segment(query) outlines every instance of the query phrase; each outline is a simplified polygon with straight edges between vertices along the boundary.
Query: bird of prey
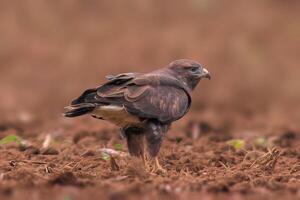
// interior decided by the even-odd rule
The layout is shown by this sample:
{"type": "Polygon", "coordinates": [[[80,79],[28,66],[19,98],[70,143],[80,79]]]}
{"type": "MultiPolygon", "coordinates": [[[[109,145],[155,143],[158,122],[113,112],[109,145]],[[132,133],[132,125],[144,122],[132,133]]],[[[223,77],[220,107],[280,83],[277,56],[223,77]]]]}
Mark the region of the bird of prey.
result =
{"type": "Polygon", "coordinates": [[[183,117],[188,111],[191,105],[191,92],[196,86],[202,78],[211,78],[209,72],[202,65],[195,61],[187,59],[180,59],[172,62],[165,67],[149,73],[125,73],[106,76],[107,82],[95,88],[84,91],[82,95],[72,101],[70,105],[66,107],[67,111],[64,114],[65,117],[75,117],[88,114],[95,118],[109,121],[120,127],[122,136],[126,138],[128,148],[130,155],[142,158],[145,165],[151,172],[165,171],[160,165],[157,158],[163,139],[170,127],[171,123],[183,117]],[[148,154],[150,160],[154,165],[148,165],[146,159],[146,154],[148,154]]]}

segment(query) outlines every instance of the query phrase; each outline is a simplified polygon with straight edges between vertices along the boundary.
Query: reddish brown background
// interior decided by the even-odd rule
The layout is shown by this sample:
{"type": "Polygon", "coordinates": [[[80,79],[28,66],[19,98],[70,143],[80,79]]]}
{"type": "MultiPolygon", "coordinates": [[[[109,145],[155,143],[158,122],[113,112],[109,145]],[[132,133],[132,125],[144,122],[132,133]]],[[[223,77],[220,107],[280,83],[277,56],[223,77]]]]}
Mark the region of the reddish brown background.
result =
{"type": "Polygon", "coordinates": [[[298,1],[289,0],[285,1],[234,1],[198,0],[165,2],[159,1],[77,1],[9,1],[1,0],[0,5],[0,70],[0,82],[2,97],[1,110],[8,112],[21,110],[56,113],[73,97],[87,87],[92,87],[103,82],[105,74],[133,71],[146,72],[165,65],[173,60],[181,58],[192,58],[204,64],[211,72],[214,79],[210,82],[203,82],[196,92],[196,105],[214,105],[219,104],[229,106],[239,105],[245,107],[271,108],[272,105],[283,106],[288,103],[298,103],[300,98],[299,81],[299,50],[298,1]]]}

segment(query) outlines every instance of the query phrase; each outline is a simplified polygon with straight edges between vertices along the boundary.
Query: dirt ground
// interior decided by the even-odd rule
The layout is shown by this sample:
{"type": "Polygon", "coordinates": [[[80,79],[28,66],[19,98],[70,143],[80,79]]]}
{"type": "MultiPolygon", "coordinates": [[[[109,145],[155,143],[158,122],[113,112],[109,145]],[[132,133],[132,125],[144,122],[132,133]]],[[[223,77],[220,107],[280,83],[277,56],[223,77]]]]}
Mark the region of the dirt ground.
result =
{"type": "Polygon", "coordinates": [[[266,119],[270,119],[269,115],[253,116],[235,114],[230,117],[231,123],[225,122],[229,119],[204,112],[200,113],[193,113],[171,129],[164,143],[160,156],[161,165],[168,171],[164,174],[150,174],[145,171],[140,160],[128,157],[125,144],[121,139],[116,128],[88,117],[76,120],[60,119],[50,127],[37,129],[41,124],[26,122],[25,126],[18,123],[1,123],[1,137],[10,134],[15,134],[26,139],[20,144],[8,144],[0,146],[0,173],[0,199],[22,199],[26,198],[35,199],[180,199],[204,197],[208,199],[239,199],[244,198],[255,199],[282,199],[282,194],[287,198],[300,198],[300,146],[299,129],[295,130],[277,126],[276,122],[268,127],[264,125],[266,119]],[[113,156],[103,153],[102,148],[115,149],[118,154],[113,156]],[[231,143],[234,139],[243,138],[241,147],[231,143]],[[257,127],[251,130],[244,127],[257,127]],[[198,121],[197,116],[201,116],[198,121]]]}
{"type": "Polygon", "coordinates": [[[62,200],[95,199],[123,200],[130,199],[266,199],[300,199],[300,92],[299,74],[300,30],[296,19],[300,18],[299,1],[259,0],[247,1],[235,0],[230,3],[226,1],[204,0],[174,1],[172,5],[162,1],[72,1],[12,1],[0,0],[0,88],[1,94],[0,115],[0,199],[58,199],[62,200]],[[66,119],[61,116],[64,107],[84,89],[98,85],[103,81],[105,75],[133,71],[147,72],[178,58],[192,58],[201,62],[212,73],[212,80],[201,82],[193,94],[193,104],[187,116],[173,124],[163,144],[159,158],[167,173],[151,174],[145,171],[140,160],[128,156],[125,141],[120,138],[118,128],[110,124],[87,116],[76,119],[66,119]]]}

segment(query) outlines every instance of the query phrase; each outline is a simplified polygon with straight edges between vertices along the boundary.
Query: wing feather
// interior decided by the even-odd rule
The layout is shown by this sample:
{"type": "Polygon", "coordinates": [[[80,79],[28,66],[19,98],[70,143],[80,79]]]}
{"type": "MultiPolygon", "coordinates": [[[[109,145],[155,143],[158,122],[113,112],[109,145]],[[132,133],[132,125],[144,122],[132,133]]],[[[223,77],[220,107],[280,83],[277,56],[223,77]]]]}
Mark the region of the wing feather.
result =
{"type": "Polygon", "coordinates": [[[97,88],[93,89],[87,91],[72,103],[89,103],[90,101],[94,103],[124,106],[129,113],[144,119],[156,119],[164,123],[174,121],[182,117],[188,110],[191,103],[191,99],[188,88],[182,83],[173,77],[157,73],[149,74],[128,73],[107,77],[108,81],[97,88]]]}
{"type": "Polygon", "coordinates": [[[134,100],[130,99],[131,101],[130,103],[126,103],[125,107],[127,111],[142,118],[157,119],[162,122],[167,122],[174,121],[180,118],[188,111],[190,104],[190,98],[188,94],[184,90],[169,86],[161,86],[149,87],[149,85],[145,91],[137,96],[136,96],[134,100]]]}
{"type": "Polygon", "coordinates": [[[124,93],[124,98],[129,102],[135,102],[139,100],[149,94],[150,88],[150,86],[138,86],[135,85],[127,87],[124,93]]]}

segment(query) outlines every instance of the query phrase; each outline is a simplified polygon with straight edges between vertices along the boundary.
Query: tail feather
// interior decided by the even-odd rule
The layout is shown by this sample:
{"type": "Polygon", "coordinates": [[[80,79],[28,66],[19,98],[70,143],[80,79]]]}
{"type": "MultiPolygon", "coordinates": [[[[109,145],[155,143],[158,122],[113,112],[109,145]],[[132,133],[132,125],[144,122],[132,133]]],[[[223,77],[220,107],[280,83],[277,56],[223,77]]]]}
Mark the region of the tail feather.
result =
{"type": "Polygon", "coordinates": [[[89,103],[80,103],[82,104],[78,104],[69,106],[66,107],[67,111],[62,114],[66,117],[75,117],[83,115],[88,113],[94,110],[96,106],[95,104],[89,103]]]}

